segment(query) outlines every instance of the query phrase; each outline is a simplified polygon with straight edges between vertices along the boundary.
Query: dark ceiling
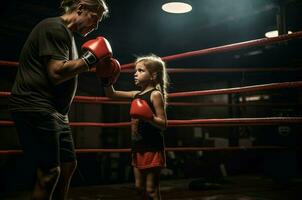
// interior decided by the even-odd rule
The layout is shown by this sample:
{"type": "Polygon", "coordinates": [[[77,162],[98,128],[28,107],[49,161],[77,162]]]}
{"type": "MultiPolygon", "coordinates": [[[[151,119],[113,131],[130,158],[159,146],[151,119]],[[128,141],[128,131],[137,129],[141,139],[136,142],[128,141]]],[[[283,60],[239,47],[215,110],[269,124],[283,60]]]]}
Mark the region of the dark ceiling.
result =
{"type": "MultiPolygon", "coordinates": [[[[123,63],[133,62],[135,56],[154,53],[160,56],[164,56],[228,44],[240,42],[264,37],[264,33],[270,30],[277,29],[277,18],[278,12],[285,22],[283,28],[293,31],[302,30],[302,0],[190,0],[193,7],[192,13],[178,15],[165,13],[161,9],[162,0],[107,0],[111,16],[100,23],[99,30],[89,35],[88,39],[101,35],[105,36],[111,43],[115,56],[123,63]]],[[[36,0],[12,0],[1,2],[2,7],[0,27],[1,49],[0,59],[16,61],[18,57],[23,44],[34,25],[44,18],[59,15],[59,0],[46,1],[36,0]]],[[[210,55],[199,58],[189,58],[180,60],[171,64],[181,66],[185,65],[191,67],[203,65],[221,66],[226,65],[258,65],[264,63],[264,65],[296,64],[301,62],[301,57],[297,50],[301,45],[300,39],[295,41],[274,45],[268,45],[264,47],[256,47],[228,53],[210,55]]],[[[88,38],[76,38],[79,45],[88,38]]]]}

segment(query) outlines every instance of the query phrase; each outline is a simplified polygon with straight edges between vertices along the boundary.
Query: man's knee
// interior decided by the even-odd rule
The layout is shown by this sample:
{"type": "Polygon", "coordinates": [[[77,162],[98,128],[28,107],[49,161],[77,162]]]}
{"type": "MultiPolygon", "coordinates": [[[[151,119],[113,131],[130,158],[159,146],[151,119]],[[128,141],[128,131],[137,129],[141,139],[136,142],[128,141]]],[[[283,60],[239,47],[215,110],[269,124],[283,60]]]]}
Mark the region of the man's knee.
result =
{"type": "Polygon", "coordinates": [[[59,178],[60,174],[61,171],[59,166],[56,167],[43,169],[40,169],[39,167],[38,172],[38,177],[37,175],[38,182],[41,188],[53,188],[54,184],[55,185],[59,178]]]}
{"type": "Polygon", "coordinates": [[[61,172],[62,176],[67,177],[68,177],[72,176],[74,172],[76,169],[77,165],[77,161],[74,161],[70,162],[62,163],[60,167],[61,167],[61,172]]]}
{"type": "Polygon", "coordinates": [[[75,170],[77,166],[77,161],[74,161],[70,163],[70,167],[72,171],[76,171],[75,170]]]}

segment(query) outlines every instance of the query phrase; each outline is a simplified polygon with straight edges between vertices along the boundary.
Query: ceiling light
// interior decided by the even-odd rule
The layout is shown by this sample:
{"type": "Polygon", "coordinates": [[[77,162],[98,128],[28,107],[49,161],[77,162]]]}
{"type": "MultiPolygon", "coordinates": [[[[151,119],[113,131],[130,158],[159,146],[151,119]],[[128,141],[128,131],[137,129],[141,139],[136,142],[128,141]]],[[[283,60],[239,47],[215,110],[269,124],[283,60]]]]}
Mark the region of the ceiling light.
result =
{"type": "MultiPolygon", "coordinates": [[[[270,38],[279,36],[279,34],[278,30],[272,30],[274,31],[270,31],[265,33],[265,37],[270,38]]],[[[291,34],[292,32],[293,31],[288,31],[288,34],[291,34]]]]}
{"type": "Polygon", "coordinates": [[[168,2],[170,3],[166,3],[162,5],[162,10],[166,11],[165,12],[178,14],[190,12],[192,10],[192,6],[190,4],[182,2],[168,2]]]}

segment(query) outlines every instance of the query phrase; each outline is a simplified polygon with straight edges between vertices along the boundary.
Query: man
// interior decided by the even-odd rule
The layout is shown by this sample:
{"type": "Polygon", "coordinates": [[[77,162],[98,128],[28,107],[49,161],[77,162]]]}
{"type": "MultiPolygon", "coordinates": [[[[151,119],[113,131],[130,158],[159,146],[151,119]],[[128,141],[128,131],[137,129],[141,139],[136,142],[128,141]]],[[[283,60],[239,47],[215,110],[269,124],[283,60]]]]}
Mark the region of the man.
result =
{"type": "Polygon", "coordinates": [[[78,55],[74,39],[74,33],[78,33],[84,36],[97,28],[99,23],[108,13],[108,9],[104,0],[62,0],[61,6],[66,10],[62,16],[45,19],[35,26],[24,45],[20,55],[18,71],[12,90],[12,94],[10,98],[10,106],[19,136],[20,142],[28,158],[33,158],[36,166],[37,177],[32,196],[32,199],[66,199],[71,178],[76,168],[76,158],[71,130],[68,124],[68,117],[67,115],[77,87],[77,75],[88,70],[98,64],[98,62],[112,55],[111,48],[105,38],[100,37],[94,40],[86,42],[82,48],[86,50],[82,57],[78,59],[78,55]]]}

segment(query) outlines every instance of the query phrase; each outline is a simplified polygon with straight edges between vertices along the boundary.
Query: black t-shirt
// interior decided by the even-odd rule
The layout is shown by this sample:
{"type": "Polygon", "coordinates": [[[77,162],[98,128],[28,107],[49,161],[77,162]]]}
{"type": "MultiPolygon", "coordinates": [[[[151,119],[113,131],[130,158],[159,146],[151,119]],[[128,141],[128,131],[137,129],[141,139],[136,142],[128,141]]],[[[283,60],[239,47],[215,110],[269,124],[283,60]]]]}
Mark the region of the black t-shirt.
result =
{"type": "MultiPolygon", "coordinates": [[[[161,129],[160,129],[146,121],[139,119],[132,119],[132,135],[131,133],[132,151],[135,152],[155,151],[159,151],[164,150],[164,138],[161,129]]],[[[152,93],[152,92],[157,89],[154,89],[142,94],[138,93],[139,94],[135,95],[134,99],[139,98],[145,100],[153,112],[154,113],[155,113],[155,109],[152,102],[151,103],[150,97],[152,93]]]]}
{"type": "Polygon", "coordinates": [[[47,67],[43,61],[45,57],[51,58],[57,60],[70,60],[77,59],[78,55],[74,39],[73,34],[63,23],[60,17],[55,17],[53,18],[49,18],[42,21],[34,27],[22,49],[19,60],[19,65],[17,75],[12,90],[12,94],[10,98],[10,109],[13,111],[35,111],[58,112],[64,115],[68,113],[72,101],[77,87],[77,77],[68,80],[55,86],[50,80],[47,71],[47,67]]]}

